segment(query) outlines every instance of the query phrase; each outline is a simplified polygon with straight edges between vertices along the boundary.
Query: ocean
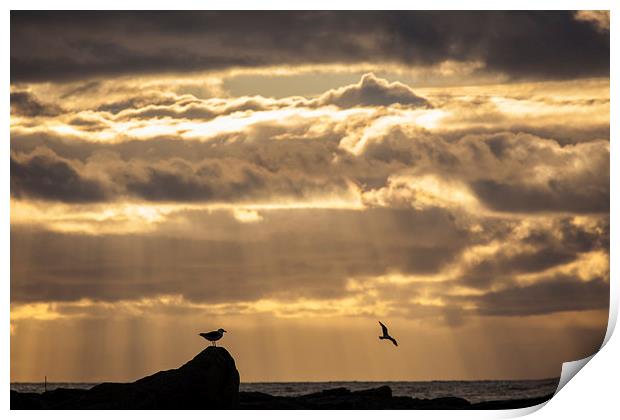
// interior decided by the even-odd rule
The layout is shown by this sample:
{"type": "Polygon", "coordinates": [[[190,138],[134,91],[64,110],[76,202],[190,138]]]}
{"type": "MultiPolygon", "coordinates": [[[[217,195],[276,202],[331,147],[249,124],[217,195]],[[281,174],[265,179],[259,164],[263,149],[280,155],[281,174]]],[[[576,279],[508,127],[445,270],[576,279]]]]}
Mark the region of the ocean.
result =
{"type": "MultiPolygon", "coordinates": [[[[376,382],[282,382],[240,383],[240,391],[245,392],[256,391],[278,396],[294,396],[317,392],[327,389],[343,387],[353,391],[379,387],[385,385],[389,386],[395,396],[407,396],[415,398],[434,398],[450,396],[460,397],[466,399],[472,403],[497,400],[522,399],[544,396],[554,393],[560,378],[551,378],[540,380],[506,380],[464,381],[376,382]]],[[[11,390],[22,392],[35,392],[39,393],[44,391],[44,383],[11,383],[11,390]]],[[[97,383],[47,383],[47,389],[52,390],[58,388],[78,388],[87,389],[93,387],[97,383]]]]}

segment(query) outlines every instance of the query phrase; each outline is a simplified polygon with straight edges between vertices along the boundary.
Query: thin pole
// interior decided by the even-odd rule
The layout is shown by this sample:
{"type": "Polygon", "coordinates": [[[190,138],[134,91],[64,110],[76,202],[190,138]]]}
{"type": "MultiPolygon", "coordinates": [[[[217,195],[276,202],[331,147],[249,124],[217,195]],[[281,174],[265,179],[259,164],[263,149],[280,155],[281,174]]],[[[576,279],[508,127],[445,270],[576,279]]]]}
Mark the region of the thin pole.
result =
{"type": "Polygon", "coordinates": [[[47,391],[47,376],[45,376],[44,385],[44,389],[46,393],[47,391]]]}

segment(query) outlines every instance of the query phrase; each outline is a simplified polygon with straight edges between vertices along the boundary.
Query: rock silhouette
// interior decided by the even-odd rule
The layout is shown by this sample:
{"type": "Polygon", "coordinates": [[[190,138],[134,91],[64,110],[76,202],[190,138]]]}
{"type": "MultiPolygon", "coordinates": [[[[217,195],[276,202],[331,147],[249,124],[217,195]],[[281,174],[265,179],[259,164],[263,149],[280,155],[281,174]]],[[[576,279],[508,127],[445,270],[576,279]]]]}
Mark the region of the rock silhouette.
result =
{"type": "Polygon", "coordinates": [[[131,383],[103,383],[88,390],[79,390],[59,389],[41,394],[21,393],[11,392],[11,409],[25,408],[30,409],[42,408],[47,409],[230,409],[239,407],[239,375],[232,357],[224,347],[208,347],[180,368],[160,372],[131,383]]]}
{"type": "Polygon", "coordinates": [[[196,409],[501,409],[527,407],[547,401],[552,395],[524,400],[493,401],[473,404],[462,398],[450,397],[423,399],[392,395],[392,391],[388,386],[353,392],[345,388],[337,388],[300,396],[274,396],[259,392],[239,392],[240,378],[234,360],[225,348],[212,346],[205,349],[184,365],[178,368],[160,372],[131,383],[103,383],[88,390],[78,389],[58,389],[40,394],[11,391],[10,398],[11,409],[196,409]]]}

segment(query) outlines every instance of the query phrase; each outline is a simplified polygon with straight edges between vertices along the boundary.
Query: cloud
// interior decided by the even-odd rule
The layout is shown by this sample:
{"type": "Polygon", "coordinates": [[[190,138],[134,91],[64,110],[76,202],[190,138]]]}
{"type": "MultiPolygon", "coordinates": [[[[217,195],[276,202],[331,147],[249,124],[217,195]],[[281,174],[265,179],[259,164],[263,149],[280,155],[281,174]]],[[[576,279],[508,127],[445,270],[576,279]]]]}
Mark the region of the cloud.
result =
{"type": "Polygon", "coordinates": [[[488,242],[478,247],[473,247],[462,256],[458,272],[452,277],[461,285],[487,291],[499,285],[513,286],[520,281],[540,281],[540,276],[559,275],[568,275],[586,281],[592,280],[592,276],[598,276],[608,268],[608,262],[599,260],[595,255],[593,263],[596,268],[592,270],[579,270],[587,265],[585,261],[592,257],[591,253],[595,251],[608,254],[609,241],[607,236],[609,231],[609,220],[604,217],[596,217],[587,223],[581,223],[575,218],[559,216],[537,223],[522,221],[495,225],[482,221],[488,242]]]}
{"type": "Polygon", "coordinates": [[[319,97],[317,101],[319,105],[328,105],[332,104],[344,108],[359,106],[387,106],[395,104],[417,107],[431,107],[430,103],[425,99],[415,94],[412,89],[402,83],[396,82],[391,83],[384,79],[377,78],[373,73],[364,74],[359,83],[328,91],[319,97]]]}
{"type": "Polygon", "coordinates": [[[462,209],[468,211],[475,211],[479,205],[477,198],[470,192],[467,186],[455,180],[447,180],[437,176],[429,175],[417,176],[419,177],[395,176],[390,176],[385,187],[370,190],[362,192],[362,202],[369,207],[375,206],[399,208],[414,208],[421,209],[429,207],[438,207],[458,211],[462,209]]]}
{"type": "Polygon", "coordinates": [[[58,200],[70,203],[80,203],[106,200],[107,196],[105,187],[95,179],[91,179],[81,174],[79,169],[70,161],[60,158],[48,149],[38,149],[32,155],[11,156],[10,166],[11,176],[11,195],[16,198],[30,198],[48,200],[58,200]]]}
{"type": "Polygon", "coordinates": [[[583,291],[579,282],[595,285],[608,280],[609,244],[609,140],[582,134],[606,124],[605,83],[589,85],[587,92],[568,82],[559,83],[551,92],[561,91],[559,98],[535,85],[504,86],[501,90],[468,96],[468,89],[448,94],[426,89],[423,98],[406,85],[367,75],[358,83],[331,90],[314,98],[208,97],[159,88],[129,89],[134,85],[84,84],[62,88],[47,97],[51,104],[62,104],[66,112],[41,119],[21,118],[11,128],[11,192],[14,211],[12,241],[12,299],[16,302],[75,302],[84,299],[108,302],[178,295],[187,302],[205,304],[283,305],[303,297],[311,302],[305,313],[346,304],[368,315],[377,311],[410,319],[432,319],[460,327],[472,316],[507,316],[532,314],[520,303],[539,290],[545,301],[534,306],[533,314],[592,308],[604,292],[596,288],[589,303],[581,308],[561,302],[566,296],[583,291]],[[556,279],[571,279],[556,303],[546,290],[528,288],[556,279]],[[572,141],[561,141],[551,121],[561,125],[572,141]],[[92,91],[110,92],[119,90],[91,101],[92,91]]]}
{"type": "MultiPolygon", "coordinates": [[[[40,85],[29,85],[32,95],[45,96],[49,105],[66,108],[65,114],[35,124],[28,118],[16,119],[12,125],[12,134],[28,132],[41,135],[54,132],[94,141],[120,142],[134,139],[147,140],[164,136],[203,141],[224,132],[240,131],[268,123],[273,125],[304,126],[304,120],[316,119],[313,131],[321,131],[328,124],[345,124],[356,130],[344,133],[342,144],[350,144],[349,150],[361,149],[368,138],[397,127],[407,128],[418,127],[418,135],[437,134],[451,142],[469,134],[491,134],[503,131],[529,134],[554,140],[563,145],[609,139],[609,81],[599,80],[509,84],[493,87],[476,87],[474,96],[471,87],[455,88],[448,93],[443,89],[424,90],[427,100],[433,103],[434,109],[401,104],[407,102],[388,87],[395,84],[377,78],[376,82],[385,87],[379,96],[388,106],[370,106],[351,103],[354,108],[320,106],[320,98],[344,91],[358,92],[361,83],[345,86],[314,98],[291,96],[276,99],[257,96],[228,97],[205,94],[206,98],[185,92],[184,84],[200,84],[201,77],[189,78],[179,84],[175,81],[147,81],[131,80],[102,82],[80,94],[73,93],[65,100],[67,94],[83,88],[83,84],[55,85],[44,88],[40,85]],[[98,124],[83,124],[87,121],[98,124]]],[[[404,90],[412,90],[404,84],[404,90]]]]}
{"type": "Polygon", "coordinates": [[[324,188],[338,187],[346,189],[346,185],[339,185],[327,180],[322,184],[312,179],[289,179],[282,173],[275,176],[261,168],[241,161],[206,161],[194,166],[178,159],[157,164],[136,165],[132,167],[121,169],[124,173],[118,178],[128,195],[150,201],[188,201],[241,202],[259,199],[267,200],[271,197],[302,199],[313,191],[319,192],[324,188]]]}
{"type": "Polygon", "coordinates": [[[332,63],[390,62],[405,65],[437,65],[447,61],[472,61],[484,63],[486,71],[501,73],[514,77],[563,78],[572,77],[605,76],[609,75],[609,36],[586,21],[575,19],[573,11],[450,12],[417,11],[351,12],[152,12],[37,12],[15,11],[11,13],[11,81],[66,80],[151,73],[172,73],[245,67],[332,63]]]}
{"type": "Polygon", "coordinates": [[[492,210],[507,212],[553,212],[566,211],[580,213],[603,213],[609,211],[609,155],[607,142],[588,143],[571,146],[561,146],[555,141],[518,133],[497,133],[490,135],[467,135],[456,141],[448,142],[440,138],[408,135],[398,128],[387,135],[368,141],[363,152],[364,156],[388,163],[400,162],[411,167],[415,166],[418,173],[432,173],[464,181],[470,186],[474,196],[492,210]]]}
{"type": "MultiPolygon", "coordinates": [[[[152,107],[172,105],[178,102],[178,100],[182,100],[187,98],[178,98],[172,95],[167,95],[159,93],[149,93],[149,94],[126,97],[120,100],[116,100],[111,102],[106,102],[100,105],[95,109],[98,111],[103,111],[115,114],[128,110],[133,110],[149,106],[154,106],[152,107]]],[[[75,90],[71,92],[75,95],[75,90]]]]}
{"type": "Polygon", "coordinates": [[[585,282],[568,277],[560,277],[542,281],[529,286],[509,288],[500,291],[488,293],[473,301],[479,306],[477,310],[481,315],[502,316],[524,316],[558,312],[563,311],[578,311],[598,309],[606,309],[609,305],[609,283],[605,282],[600,279],[585,282]]]}
{"type": "Polygon", "coordinates": [[[200,100],[191,95],[184,95],[176,97],[156,98],[148,97],[132,97],[127,101],[117,102],[100,106],[99,110],[111,110],[115,114],[113,119],[117,121],[138,120],[146,120],[162,118],[208,120],[237,113],[252,113],[262,111],[275,110],[290,107],[309,105],[309,101],[299,98],[272,99],[258,96],[254,97],[232,98],[215,98],[204,100],[200,100]]]}
{"type": "Polygon", "coordinates": [[[371,134],[359,134],[371,129],[363,119],[330,124],[321,116],[285,124],[276,123],[257,124],[245,130],[219,135],[206,142],[182,141],[174,138],[124,142],[113,144],[72,141],[70,146],[60,138],[52,136],[13,136],[12,153],[15,168],[12,172],[12,195],[17,198],[32,198],[69,202],[125,201],[135,199],[157,202],[262,203],[339,199],[373,206],[422,208],[439,207],[454,211],[476,212],[601,214],[609,212],[609,143],[603,140],[562,146],[556,141],[522,133],[501,132],[492,134],[470,135],[454,140],[404,126],[393,127],[371,134]],[[343,137],[367,137],[355,155],[341,145],[343,137]],[[69,192],[66,185],[81,185],[69,192]],[[35,152],[43,146],[45,153],[35,152]]]}
{"type": "Polygon", "coordinates": [[[261,212],[262,220],[251,223],[240,221],[228,210],[195,211],[178,214],[165,221],[156,233],[143,235],[91,235],[54,233],[36,229],[14,227],[12,233],[11,285],[13,302],[70,301],[85,298],[108,301],[171,294],[178,294],[193,302],[220,302],[251,301],[263,298],[284,299],[330,299],[348,296],[347,283],[349,278],[380,275],[393,271],[424,274],[437,272],[459,254],[471,239],[445,212],[433,209],[425,211],[378,209],[361,212],[356,210],[286,209],[261,212]]]}
{"type": "Polygon", "coordinates": [[[501,184],[495,181],[486,180],[473,182],[472,187],[479,198],[491,208],[495,210],[512,212],[563,211],[569,211],[579,213],[603,213],[609,211],[609,189],[598,185],[587,186],[589,185],[577,186],[565,180],[552,180],[547,183],[536,185],[512,185],[508,183],[501,184]]]}
{"type": "Polygon", "coordinates": [[[352,187],[344,177],[330,177],[319,174],[308,175],[289,166],[270,171],[265,162],[258,163],[252,159],[258,156],[241,159],[229,154],[218,159],[214,156],[197,162],[193,162],[171,157],[155,162],[140,160],[119,160],[118,155],[107,153],[97,153],[90,155],[86,162],[61,157],[45,147],[39,147],[29,154],[13,153],[11,161],[11,192],[13,197],[68,202],[110,202],[135,199],[157,202],[214,202],[218,203],[259,202],[268,203],[274,200],[306,200],[315,197],[348,196],[352,187]]]}
{"type": "Polygon", "coordinates": [[[603,33],[609,33],[610,27],[610,15],[609,11],[603,10],[599,11],[589,10],[580,10],[575,13],[575,19],[581,21],[585,21],[593,24],[596,29],[603,33]]]}
{"type": "Polygon", "coordinates": [[[573,263],[586,267],[588,249],[606,253],[602,239],[610,226],[603,219],[588,227],[578,218],[558,218],[537,223],[507,219],[475,219],[480,229],[474,229],[439,209],[418,210],[377,208],[363,211],[336,209],[302,209],[260,210],[260,221],[250,212],[234,212],[227,210],[189,210],[177,212],[160,222],[157,231],[144,234],[71,234],[45,231],[35,227],[11,227],[11,294],[13,303],[72,302],[88,299],[95,302],[112,302],[175,295],[192,304],[226,305],[271,302],[278,307],[301,298],[314,302],[312,308],[320,312],[323,302],[331,308],[345,302],[359,306],[359,310],[371,315],[377,312],[413,319],[436,319],[454,326],[466,325],[470,316],[525,316],[568,311],[604,309],[608,301],[608,261],[585,275],[573,263]],[[472,280],[477,276],[486,276],[484,283],[472,280]],[[249,216],[251,220],[239,220],[239,214],[249,216]],[[451,277],[455,270],[464,274],[451,277]]]}
{"type": "Polygon", "coordinates": [[[29,117],[37,117],[41,116],[50,117],[56,116],[63,113],[62,107],[52,104],[47,104],[40,101],[28,91],[12,91],[10,95],[11,114],[29,117]]]}
{"type": "Polygon", "coordinates": [[[415,94],[411,88],[399,82],[392,82],[376,77],[372,72],[362,76],[358,83],[327,91],[315,99],[300,97],[289,97],[276,99],[259,96],[234,98],[219,98],[199,99],[192,95],[152,94],[131,97],[118,101],[99,105],[96,110],[113,113],[111,119],[118,121],[159,119],[159,118],[208,120],[237,113],[241,114],[292,108],[306,109],[334,105],[344,109],[358,107],[380,107],[398,105],[410,108],[430,108],[431,104],[425,99],[415,94]]]}

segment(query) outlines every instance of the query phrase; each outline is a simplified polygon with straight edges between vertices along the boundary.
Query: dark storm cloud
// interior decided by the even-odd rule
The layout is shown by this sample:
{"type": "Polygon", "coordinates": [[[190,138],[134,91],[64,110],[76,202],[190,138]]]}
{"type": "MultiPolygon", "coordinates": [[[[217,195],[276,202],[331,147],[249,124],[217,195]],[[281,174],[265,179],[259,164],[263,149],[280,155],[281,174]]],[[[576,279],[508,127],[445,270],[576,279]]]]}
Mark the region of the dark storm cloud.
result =
{"type": "Polygon", "coordinates": [[[534,273],[563,264],[574,261],[579,256],[575,253],[566,252],[560,249],[546,248],[540,248],[532,252],[525,252],[508,255],[501,252],[483,260],[470,267],[465,274],[459,277],[459,281],[468,286],[472,287],[485,289],[494,284],[511,282],[515,274],[534,273]]]}
{"type": "Polygon", "coordinates": [[[81,174],[79,169],[74,166],[71,162],[60,158],[49,150],[41,150],[40,152],[20,157],[11,156],[10,167],[11,177],[10,175],[11,196],[18,198],[29,198],[59,201],[70,203],[80,203],[106,200],[107,196],[104,186],[96,180],[91,179],[81,174]]]}
{"type": "MultiPolygon", "coordinates": [[[[266,196],[270,195],[270,188],[279,189],[278,183],[284,180],[274,179],[268,182],[269,174],[247,166],[237,167],[234,175],[228,176],[223,172],[228,162],[213,161],[201,163],[198,167],[193,167],[182,161],[178,160],[155,165],[146,165],[137,169],[134,173],[128,171],[122,176],[126,191],[131,195],[150,201],[244,201],[261,195],[261,191],[266,196]]],[[[304,188],[300,185],[296,187],[285,189],[284,195],[294,194],[294,190],[300,191],[301,196],[304,188]]]]}
{"type": "Polygon", "coordinates": [[[609,189],[600,185],[589,185],[575,186],[563,180],[553,180],[544,185],[512,185],[508,183],[501,184],[492,180],[472,181],[472,186],[477,195],[486,205],[495,210],[501,211],[524,212],[545,212],[570,211],[580,213],[600,213],[609,211],[609,189]]]}
{"type": "Polygon", "coordinates": [[[249,156],[244,160],[230,154],[219,158],[214,156],[195,162],[173,157],[160,161],[132,160],[122,161],[113,153],[97,153],[89,156],[85,163],[75,159],[65,159],[46,147],[38,147],[28,154],[13,153],[11,160],[11,193],[13,197],[76,203],[116,201],[125,198],[136,198],[156,202],[226,202],[269,201],[276,198],[309,199],[318,195],[346,193],[349,187],[344,177],[316,174],[309,175],[292,167],[270,168],[267,161],[258,161],[260,155],[249,156]]]}
{"type": "MultiPolygon", "coordinates": [[[[589,230],[580,228],[569,222],[569,219],[564,219],[559,222],[559,230],[562,240],[562,245],[568,250],[575,252],[587,252],[596,249],[604,249],[609,255],[610,239],[610,221],[609,216],[599,219],[594,230],[589,230]]],[[[531,235],[526,239],[534,242],[540,239],[541,235],[531,235]]]]}
{"type": "Polygon", "coordinates": [[[10,98],[11,114],[19,115],[29,117],[35,117],[44,116],[48,117],[52,116],[56,116],[62,113],[63,111],[61,107],[57,105],[45,103],[42,102],[33,95],[27,91],[16,91],[10,93],[10,98]]]}
{"type": "Polygon", "coordinates": [[[298,210],[264,211],[261,223],[247,224],[237,222],[229,211],[202,211],[188,212],[177,222],[170,219],[170,231],[164,226],[159,235],[86,235],[53,233],[27,228],[13,228],[11,239],[11,302],[68,301],[84,298],[110,301],[155,296],[163,294],[181,294],[188,300],[200,302],[228,302],[277,297],[284,298],[326,298],[343,297],[348,293],[346,286],[348,277],[382,275],[395,270],[404,273],[430,273],[439,271],[462,251],[474,238],[454,223],[445,212],[438,210],[423,211],[375,209],[363,212],[352,210],[298,210]]]}
{"type": "Polygon", "coordinates": [[[508,316],[522,316],[543,314],[564,311],[576,311],[600,309],[606,309],[609,305],[609,284],[601,279],[596,279],[586,282],[567,276],[558,276],[551,279],[546,279],[532,285],[520,287],[515,287],[485,294],[474,301],[478,306],[478,312],[483,315],[508,316]]]}
{"type": "Polygon", "coordinates": [[[13,82],[26,81],[63,80],[116,75],[222,69],[234,66],[247,67],[273,65],[319,63],[392,62],[407,65],[434,65],[446,60],[481,60],[488,70],[516,77],[541,78],[564,78],[586,76],[607,76],[609,72],[609,34],[599,31],[591,22],[575,19],[574,13],[569,11],[537,12],[436,12],[430,11],[340,12],[27,12],[11,12],[11,78],[13,82]]]}

